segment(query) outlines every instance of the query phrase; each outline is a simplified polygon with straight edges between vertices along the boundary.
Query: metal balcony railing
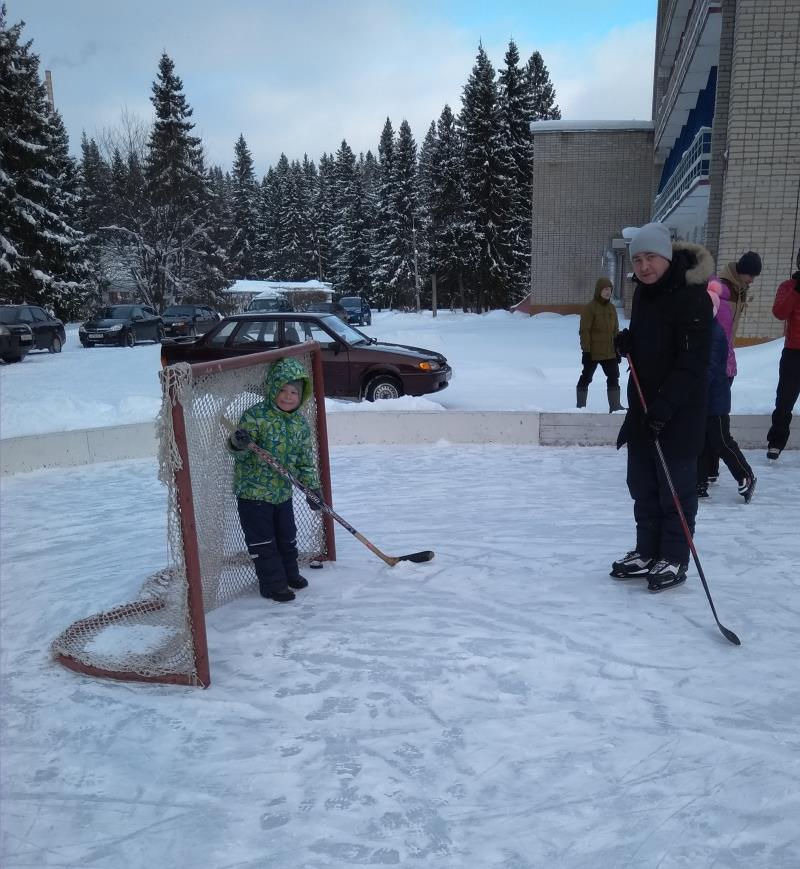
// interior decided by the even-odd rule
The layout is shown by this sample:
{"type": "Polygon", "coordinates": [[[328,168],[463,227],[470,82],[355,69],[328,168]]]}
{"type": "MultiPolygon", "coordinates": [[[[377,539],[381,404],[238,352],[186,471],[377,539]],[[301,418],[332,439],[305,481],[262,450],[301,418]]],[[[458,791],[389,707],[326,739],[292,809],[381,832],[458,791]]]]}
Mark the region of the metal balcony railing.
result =
{"type": "Polygon", "coordinates": [[[656,196],[653,221],[662,221],[697,182],[709,179],[711,155],[711,135],[712,131],[710,127],[701,127],[689,147],[684,153],[661,192],[656,196]]]}

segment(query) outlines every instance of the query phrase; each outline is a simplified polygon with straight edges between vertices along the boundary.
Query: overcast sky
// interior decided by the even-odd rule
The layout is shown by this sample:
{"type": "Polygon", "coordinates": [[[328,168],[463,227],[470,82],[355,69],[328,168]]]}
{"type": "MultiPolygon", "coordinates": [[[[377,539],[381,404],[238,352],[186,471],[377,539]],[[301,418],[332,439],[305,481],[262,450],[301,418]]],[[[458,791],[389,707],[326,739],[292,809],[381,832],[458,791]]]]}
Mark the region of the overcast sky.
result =
{"type": "Polygon", "coordinates": [[[557,90],[557,101],[565,119],[650,119],[657,0],[350,0],[96,0],[7,0],[9,22],[26,21],[25,36],[53,75],[55,100],[70,133],[73,153],[78,151],[81,130],[90,135],[118,123],[123,109],[148,121],[152,118],[151,89],[162,50],[173,58],[210,161],[229,169],[238,133],[245,135],[260,175],[285,152],[290,159],[335,152],[344,137],[355,151],[374,151],[386,116],[396,128],[406,118],[419,146],[431,121],[437,119],[446,102],[456,113],[481,40],[496,70],[500,68],[510,37],[516,41],[523,63],[535,49],[541,52],[557,90]]]}

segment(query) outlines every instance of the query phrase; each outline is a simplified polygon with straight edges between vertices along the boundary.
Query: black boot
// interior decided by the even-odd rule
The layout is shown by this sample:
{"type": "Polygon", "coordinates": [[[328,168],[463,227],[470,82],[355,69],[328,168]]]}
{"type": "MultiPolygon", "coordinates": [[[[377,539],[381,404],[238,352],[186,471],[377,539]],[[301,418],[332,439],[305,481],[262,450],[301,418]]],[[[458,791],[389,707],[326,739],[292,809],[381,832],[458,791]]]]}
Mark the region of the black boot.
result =
{"type": "Polygon", "coordinates": [[[588,395],[588,387],[584,388],[579,386],[576,388],[577,404],[577,408],[582,408],[586,406],[588,395]]]}
{"type": "Polygon", "coordinates": [[[283,588],[274,589],[267,591],[262,591],[261,595],[266,598],[274,600],[277,602],[289,602],[295,600],[295,594],[288,586],[283,588]]]}
{"type": "Polygon", "coordinates": [[[609,413],[612,413],[616,411],[624,411],[625,409],[620,402],[620,386],[615,387],[609,387],[607,390],[607,394],[609,406],[609,413]]]}
{"type": "Polygon", "coordinates": [[[300,575],[296,577],[287,580],[288,586],[292,589],[298,590],[306,588],[309,584],[307,579],[300,575]]]}

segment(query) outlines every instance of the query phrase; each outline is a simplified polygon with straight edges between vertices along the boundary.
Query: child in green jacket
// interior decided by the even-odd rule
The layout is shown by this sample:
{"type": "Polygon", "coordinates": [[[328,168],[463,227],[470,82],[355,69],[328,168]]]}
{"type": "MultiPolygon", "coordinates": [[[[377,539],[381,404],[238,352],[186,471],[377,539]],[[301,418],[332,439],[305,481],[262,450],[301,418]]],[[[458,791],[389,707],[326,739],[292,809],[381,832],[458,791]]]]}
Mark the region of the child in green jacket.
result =
{"type": "MultiPolygon", "coordinates": [[[[272,366],[265,382],[265,399],[244,412],[239,421],[237,430],[229,437],[229,446],[235,458],[234,487],[240,520],[246,543],[258,577],[260,594],[275,601],[286,602],[295,599],[294,589],[306,588],[308,581],[299,574],[296,539],[297,533],[292,502],[292,485],[247,447],[251,442],[266,450],[304,485],[319,493],[320,483],[316,469],[310,427],[299,409],[311,394],[311,383],[302,364],[294,357],[280,360],[272,366]]],[[[309,507],[319,508],[308,499],[309,507]]]]}

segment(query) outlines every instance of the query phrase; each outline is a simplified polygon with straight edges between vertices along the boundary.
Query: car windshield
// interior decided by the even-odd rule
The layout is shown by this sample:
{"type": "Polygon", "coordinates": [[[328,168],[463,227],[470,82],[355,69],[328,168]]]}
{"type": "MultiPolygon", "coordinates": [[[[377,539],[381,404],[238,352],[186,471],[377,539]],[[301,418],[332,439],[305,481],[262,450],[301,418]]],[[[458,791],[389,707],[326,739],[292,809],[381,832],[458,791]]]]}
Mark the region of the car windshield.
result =
{"type": "Polygon", "coordinates": [[[114,306],[109,306],[99,309],[95,315],[98,319],[127,319],[132,315],[133,307],[132,305],[116,305],[114,306]]]}
{"type": "Polygon", "coordinates": [[[18,322],[19,310],[20,309],[9,306],[0,306],[0,323],[11,324],[18,322]]]}
{"type": "Polygon", "coordinates": [[[340,300],[341,305],[346,308],[356,308],[356,309],[361,307],[361,301],[360,297],[345,297],[340,300]]]}
{"type": "Polygon", "coordinates": [[[279,300],[276,298],[269,298],[267,299],[255,299],[251,301],[248,307],[249,311],[279,311],[279,300]]]}
{"type": "Polygon", "coordinates": [[[186,305],[171,305],[166,308],[163,313],[164,316],[193,316],[195,312],[194,306],[186,305]]]}
{"type": "Polygon", "coordinates": [[[326,327],[349,344],[352,345],[367,344],[372,343],[370,338],[369,338],[358,330],[350,326],[334,315],[329,315],[319,318],[325,323],[326,327]]]}

